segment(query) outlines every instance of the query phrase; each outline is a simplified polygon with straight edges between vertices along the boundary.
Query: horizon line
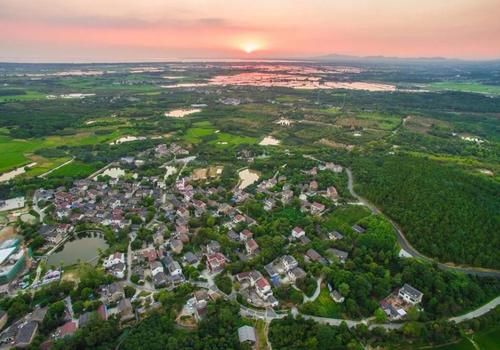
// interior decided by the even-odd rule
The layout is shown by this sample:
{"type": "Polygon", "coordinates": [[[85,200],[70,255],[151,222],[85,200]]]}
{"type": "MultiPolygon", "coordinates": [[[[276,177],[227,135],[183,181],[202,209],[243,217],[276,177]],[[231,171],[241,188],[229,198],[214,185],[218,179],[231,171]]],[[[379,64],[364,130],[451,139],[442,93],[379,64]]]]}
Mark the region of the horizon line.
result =
{"type": "Polygon", "coordinates": [[[215,58],[201,57],[150,58],[135,59],[101,60],[86,59],[78,60],[64,60],[38,59],[6,57],[0,57],[0,64],[96,64],[120,64],[143,63],[167,63],[184,62],[188,63],[195,62],[252,62],[261,62],[265,61],[272,62],[325,62],[339,60],[357,60],[361,61],[378,60],[422,61],[453,61],[468,62],[472,63],[476,62],[481,63],[500,61],[500,57],[492,58],[467,58],[434,56],[421,56],[417,57],[411,56],[397,56],[367,55],[361,56],[345,54],[328,54],[319,56],[307,57],[259,57],[237,58],[219,57],[215,58]]]}

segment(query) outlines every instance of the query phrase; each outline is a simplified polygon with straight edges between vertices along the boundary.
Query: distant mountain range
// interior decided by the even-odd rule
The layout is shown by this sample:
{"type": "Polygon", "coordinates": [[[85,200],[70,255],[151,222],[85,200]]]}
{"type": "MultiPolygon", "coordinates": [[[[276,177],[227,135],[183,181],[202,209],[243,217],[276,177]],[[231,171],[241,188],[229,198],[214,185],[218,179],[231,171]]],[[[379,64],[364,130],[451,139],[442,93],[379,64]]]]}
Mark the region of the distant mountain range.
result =
{"type": "Polygon", "coordinates": [[[403,57],[381,56],[357,56],[353,55],[333,54],[329,54],[327,55],[312,57],[309,59],[320,61],[347,61],[354,62],[352,61],[367,62],[393,62],[397,61],[402,62],[500,62],[500,59],[490,60],[469,60],[453,58],[437,57],[409,57],[407,58],[403,57]]]}

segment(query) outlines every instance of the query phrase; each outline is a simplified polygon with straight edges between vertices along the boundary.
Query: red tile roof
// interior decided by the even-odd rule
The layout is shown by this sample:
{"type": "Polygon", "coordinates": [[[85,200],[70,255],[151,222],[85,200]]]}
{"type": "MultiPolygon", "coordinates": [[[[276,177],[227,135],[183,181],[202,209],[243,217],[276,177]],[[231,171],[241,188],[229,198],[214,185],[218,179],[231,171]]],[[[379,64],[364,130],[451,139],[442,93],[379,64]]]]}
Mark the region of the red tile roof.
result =
{"type": "Polygon", "coordinates": [[[259,289],[264,289],[271,286],[270,285],[269,282],[263,277],[256,281],[256,284],[259,289]]]}

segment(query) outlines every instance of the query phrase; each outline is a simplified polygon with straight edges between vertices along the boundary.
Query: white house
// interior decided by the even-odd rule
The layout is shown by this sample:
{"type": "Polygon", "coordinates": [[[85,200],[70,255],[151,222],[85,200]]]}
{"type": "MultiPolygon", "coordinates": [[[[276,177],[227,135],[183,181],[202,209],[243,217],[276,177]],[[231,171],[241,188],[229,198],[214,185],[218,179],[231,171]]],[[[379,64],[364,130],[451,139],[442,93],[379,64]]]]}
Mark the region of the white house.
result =
{"type": "Polygon", "coordinates": [[[408,284],[403,284],[405,285],[401,288],[399,290],[398,296],[407,302],[413,305],[420,303],[421,303],[423,295],[423,293],[408,284]]]}
{"type": "Polygon", "coordinates": [[[104,268],[110,268],[115,265],[120,263],[125,264],[125,257],[124,253],[116,252],[107,258],[106,258],[103,263],[104,268]]]}
{"type": "Polygon", "coordinates": [[[173,260],[168,266],[168,269],[171,276],[178,276],[182,275],[182,269],[180,265],[177,261],[173,260]]]}
{"type": "Polygon", "coordinates": [[[285,272],[287,272],[297,267],[298,265],[298,263],[294,257],[289,255],[284,255],[282,258],[282,264],[284,268],[285,272]]]}
{"type": "Polygon", "coordinates": [[[256,281],[255,285],[257,294],[263,299],[266,300],[273,294],[272,292],[270,283],[263,277],[262,277],[256,281]]]}
{"type": "Polygon", "coordinates": [[[298,239],[304,236],[305,236],[305,232],[302,228],[298,227],[296,227],[292,230],[292,234],[291,232],[293,238],[298,239]]]}
{"type": "Polygon", "coordinates": [[[158,261],[154,261],[150,263],[151,274],[154,276],[159,273],[164,271],[163,265],[158,261]]]}

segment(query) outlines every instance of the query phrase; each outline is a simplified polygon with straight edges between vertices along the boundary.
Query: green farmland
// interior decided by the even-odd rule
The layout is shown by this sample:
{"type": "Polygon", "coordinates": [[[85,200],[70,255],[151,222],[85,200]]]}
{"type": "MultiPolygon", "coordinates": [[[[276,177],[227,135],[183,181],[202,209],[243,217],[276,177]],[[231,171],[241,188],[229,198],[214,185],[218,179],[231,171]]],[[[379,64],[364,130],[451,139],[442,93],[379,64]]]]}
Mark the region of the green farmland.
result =
{"type": "Polygon", "coordinates": [[[207,122],[199,122],[192,125],[196,126],[188,129],[183,137],[185,141],[190,143],[197,144],[203,141],[207,141],[209,144],[217,146],[236,146],[240,144],[253,144],[257,143],[257,139],[253,137],[244,136],[238,135],[222,132],[216,129],[211,123],[207,122]]]}
{"type": "Polygon", "coordinates": [[[472,93],[476,93],[492,95],[500,95],[500,86],[491,85],[487,85],[479,83],[469,82],[436,82],[427,86],[432,91],[442,91],[440,90],[456,91],[472,93]]]}

